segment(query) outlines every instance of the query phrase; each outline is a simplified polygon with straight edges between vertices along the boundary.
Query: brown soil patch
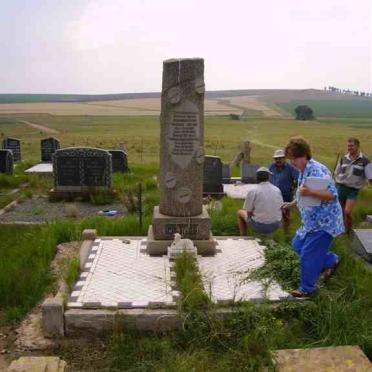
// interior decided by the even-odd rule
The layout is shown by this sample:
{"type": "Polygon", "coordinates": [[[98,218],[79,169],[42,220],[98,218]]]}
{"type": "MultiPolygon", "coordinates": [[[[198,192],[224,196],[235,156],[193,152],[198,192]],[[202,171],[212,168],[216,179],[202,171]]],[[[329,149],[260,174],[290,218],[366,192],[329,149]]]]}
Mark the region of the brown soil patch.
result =
{"type": "Polygon", "coordinates": [[[60,133],[56,130],[43,125],[38,124],[29,122],[24,120],[18,120],[19,122],[27,125],[34,128],[46,133],[47,134],[57,134],[60,133]]]}

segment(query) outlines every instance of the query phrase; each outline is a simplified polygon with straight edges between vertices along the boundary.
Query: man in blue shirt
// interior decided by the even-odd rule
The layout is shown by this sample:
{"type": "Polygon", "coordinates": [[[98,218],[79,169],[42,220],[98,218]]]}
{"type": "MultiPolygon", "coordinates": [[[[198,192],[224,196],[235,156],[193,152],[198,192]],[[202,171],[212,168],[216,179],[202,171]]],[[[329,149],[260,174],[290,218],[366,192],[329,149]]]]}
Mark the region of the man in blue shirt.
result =
{"type": "MultiPolygon", "coordinates": [[[[271,179],[271,183],[280,189],[283,197],[284,202],[291,202],[293,199],[293,191],[297,183],[299,172],[292,166],[286,162],[285,152],[281,149],[277,149],[274,153],[273,157],[274,161],[269,168],[272,174],[271,179]]],[[[285,233],[288,233],[290,222],[290,209],[282,209],[283,222],[283,226],[285,233]]]]}

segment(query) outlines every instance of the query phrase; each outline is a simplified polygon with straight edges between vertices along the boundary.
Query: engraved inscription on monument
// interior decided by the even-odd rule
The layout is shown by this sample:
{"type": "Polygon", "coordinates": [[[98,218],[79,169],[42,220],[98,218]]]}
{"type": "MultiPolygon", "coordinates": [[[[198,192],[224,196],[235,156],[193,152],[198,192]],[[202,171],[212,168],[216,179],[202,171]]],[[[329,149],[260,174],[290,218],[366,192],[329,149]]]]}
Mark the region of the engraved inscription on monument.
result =
{"type": "Polygon", "coordinates": [[[180,236],[187,236],[192,239],[194,239],[197,237],[199,225],[197,224],[179,224],[174,223],[170,224],[165,224],[164,229],[164,233],[166,238],[171,239],[173,238],[175,233],[178,233],[182,235],[180,236]]]}
{"type": "Polygon", "coordinates": [[[168,140],[170,153],[172,161],[184,169],[187,168],[190,163],[193,156],[199,147],[199,141],[200,137],[199,132],[199,115],[197,106],[190,101],[186,101],[176,108],[171,116],[171,120],[169,128],[168,140]]]}

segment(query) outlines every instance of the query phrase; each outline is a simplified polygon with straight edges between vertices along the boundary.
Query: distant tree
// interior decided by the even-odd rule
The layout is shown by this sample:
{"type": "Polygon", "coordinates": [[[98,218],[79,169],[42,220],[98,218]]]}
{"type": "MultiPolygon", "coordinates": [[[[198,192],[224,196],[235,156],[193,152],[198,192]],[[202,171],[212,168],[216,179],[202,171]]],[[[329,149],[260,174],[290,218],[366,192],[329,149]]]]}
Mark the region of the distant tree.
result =
{"type": "Polygon", "coordinates": [[[230,119],[233,120],[240,120],[240,116],[236,114],[229,114],[230,119]]]}
{"type": "Polygon", "coordinates": [[[313,111],[309,106],[305,105],[298,105],[295,110],[296,116],[296,120],[311,120],[315,119],[313,112],[313,111]]]}

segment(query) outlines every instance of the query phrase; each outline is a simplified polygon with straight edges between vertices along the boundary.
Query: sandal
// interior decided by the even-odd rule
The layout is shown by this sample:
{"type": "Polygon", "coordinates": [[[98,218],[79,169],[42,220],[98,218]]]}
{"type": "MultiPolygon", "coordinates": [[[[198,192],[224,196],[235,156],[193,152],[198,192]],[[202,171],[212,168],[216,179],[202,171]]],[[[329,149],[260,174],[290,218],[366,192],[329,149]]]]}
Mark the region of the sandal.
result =
{"type": "Polygon", "coordinates": [[[338,266],[339,266],[340,260],[338,260],[333,267],[325,269],[324,272],[324,283],[328,283],[330,279],[335,273],[338,266]]]}
{"type": "Polygon", "coordinates": [[[301,291],[300,289],[297,289],[290,292],[290,293],[293,297],[298,298],[304,298],[309,297],[310,293],[301,291]]]}

